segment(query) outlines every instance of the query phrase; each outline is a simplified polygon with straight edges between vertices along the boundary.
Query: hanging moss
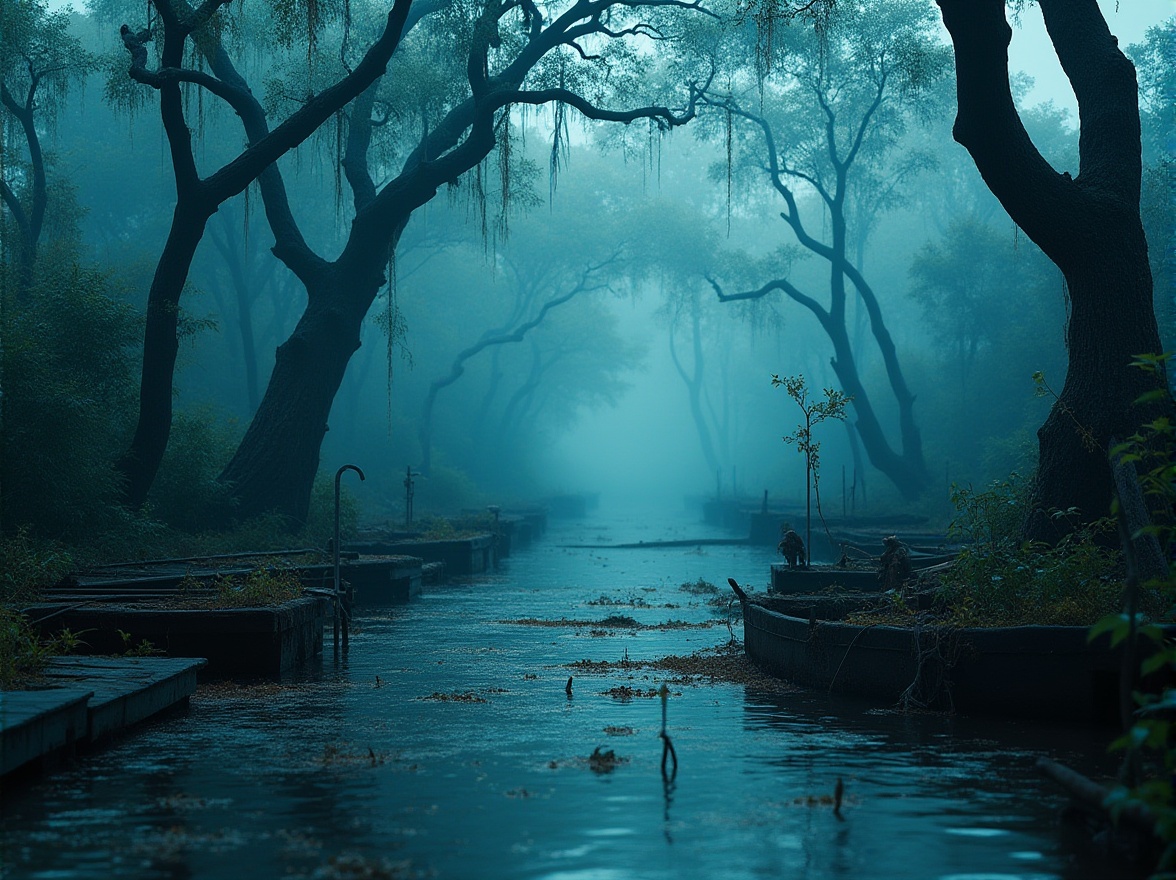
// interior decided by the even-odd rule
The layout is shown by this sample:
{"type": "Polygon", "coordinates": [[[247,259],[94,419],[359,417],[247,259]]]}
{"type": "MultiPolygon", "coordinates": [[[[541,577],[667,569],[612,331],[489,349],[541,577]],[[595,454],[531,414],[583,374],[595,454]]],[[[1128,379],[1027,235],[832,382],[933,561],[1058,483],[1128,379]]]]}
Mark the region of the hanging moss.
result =
{"type": "Polygon", "coordinates": [[[503,110],[499,125],[501,130],[498,155],[499,159],[499,170],[501,189],[501,200],[498,227],[501,233],[501,239],[504,243],[509,235],[509,214],[511,203],[511,173],[510,169],[512,153],[512,142],[510,120],[511,107],[508,103],[503,110]]]}
{"type": "Polygon", "coordinates": [[[335,209],[335,219],[337,224],[341,221],[342,213],[342,167],[344,132],[344,120],[342,110],[335,112],[335,139],[333,161],[334,203],[335,209]]]}
{"type": "Polygon", "coordinates": [[[726,208],[727,234],[729,239],[731,232],[733,177],[732,169],[733,163],[733,115],[731,107],[727,105],[725,112],[725,138],[726,160],[726,208]]]}

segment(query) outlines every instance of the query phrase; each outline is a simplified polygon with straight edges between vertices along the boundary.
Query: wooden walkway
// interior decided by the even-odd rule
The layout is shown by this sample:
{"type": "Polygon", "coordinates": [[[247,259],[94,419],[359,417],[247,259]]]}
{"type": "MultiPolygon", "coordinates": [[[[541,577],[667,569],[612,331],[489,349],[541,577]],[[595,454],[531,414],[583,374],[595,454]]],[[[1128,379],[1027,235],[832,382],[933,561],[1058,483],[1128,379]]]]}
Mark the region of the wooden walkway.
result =
{"type": "Polygon", "coordinates": [[[47,688],[24,691],[0,691],[0,777],[39,759],[51,758],[74,749],[89,747],[176,704],[183,703],[196,689],[196,672],[206,664],[202,658],[156,658],[66,657],[53,660],[45,673],[47,688]]]}

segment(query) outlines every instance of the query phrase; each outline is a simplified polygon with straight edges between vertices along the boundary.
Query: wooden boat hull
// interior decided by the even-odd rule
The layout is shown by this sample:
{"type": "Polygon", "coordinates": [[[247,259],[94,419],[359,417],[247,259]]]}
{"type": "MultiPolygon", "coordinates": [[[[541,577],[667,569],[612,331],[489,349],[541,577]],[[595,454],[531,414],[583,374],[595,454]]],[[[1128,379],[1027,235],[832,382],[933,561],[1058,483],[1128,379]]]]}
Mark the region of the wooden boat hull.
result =
{"type": "Polygon", "coordinates": [[[1109,649],[1105,636],[1088,645],[1086,626],[1028,626],[997,628],[909,628],[797,618],[775,611],[753,601],[743,601],[745,651],[756,664],[781,678],[837,693],[874,699],[883,707],[898,704],[906,695],[927,708],[956,710],[962,713],[1107,723],[1117,722],[1120,653],[1109,649]]]}

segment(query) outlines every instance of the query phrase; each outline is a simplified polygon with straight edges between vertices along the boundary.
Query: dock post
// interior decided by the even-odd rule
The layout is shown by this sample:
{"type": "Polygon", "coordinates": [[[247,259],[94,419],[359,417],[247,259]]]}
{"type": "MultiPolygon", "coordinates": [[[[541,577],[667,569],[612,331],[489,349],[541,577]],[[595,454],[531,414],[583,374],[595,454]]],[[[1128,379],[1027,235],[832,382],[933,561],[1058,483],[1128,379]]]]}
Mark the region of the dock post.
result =
{"type": "MultiPolygon", "coordinates": [[[[357,465],[345,464],[337,470],[334,483],[334,521],[333,556],[333,589],[334,621],[333,628],[335,653],[338,653],[342,595],[341,589],[340,560],[340,505],[341,479],[344,472],[351,469],[357,473],[362,482],[366,479],[362,470],[357,465]]],[[[347,620],[344,615],[343,626],[343,642],[345,649],[348,642],[348,631],[347,620]]],[[[343,610],[349,615],[350,607],[343,610]]]]}

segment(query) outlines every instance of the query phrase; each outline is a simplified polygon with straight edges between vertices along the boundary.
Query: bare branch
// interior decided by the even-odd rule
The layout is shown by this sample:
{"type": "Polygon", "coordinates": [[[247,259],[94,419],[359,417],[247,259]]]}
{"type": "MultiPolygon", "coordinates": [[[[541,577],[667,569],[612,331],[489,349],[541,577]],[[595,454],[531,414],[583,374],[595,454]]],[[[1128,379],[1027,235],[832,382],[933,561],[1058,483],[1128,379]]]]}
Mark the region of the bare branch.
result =
{"type": "Polygon", "coordinates": [[[777,290],[783,292],[792,299],[809,309],[823,325],[830,317],[829,312],[818,302],[802,292],[786,279],[777,279],[770,281],[758,289],[732,294],[725,294],[717,281],[709,276],[704,276],[717,294],[719,301],[724,302],[760,299],[777,290]]]}

